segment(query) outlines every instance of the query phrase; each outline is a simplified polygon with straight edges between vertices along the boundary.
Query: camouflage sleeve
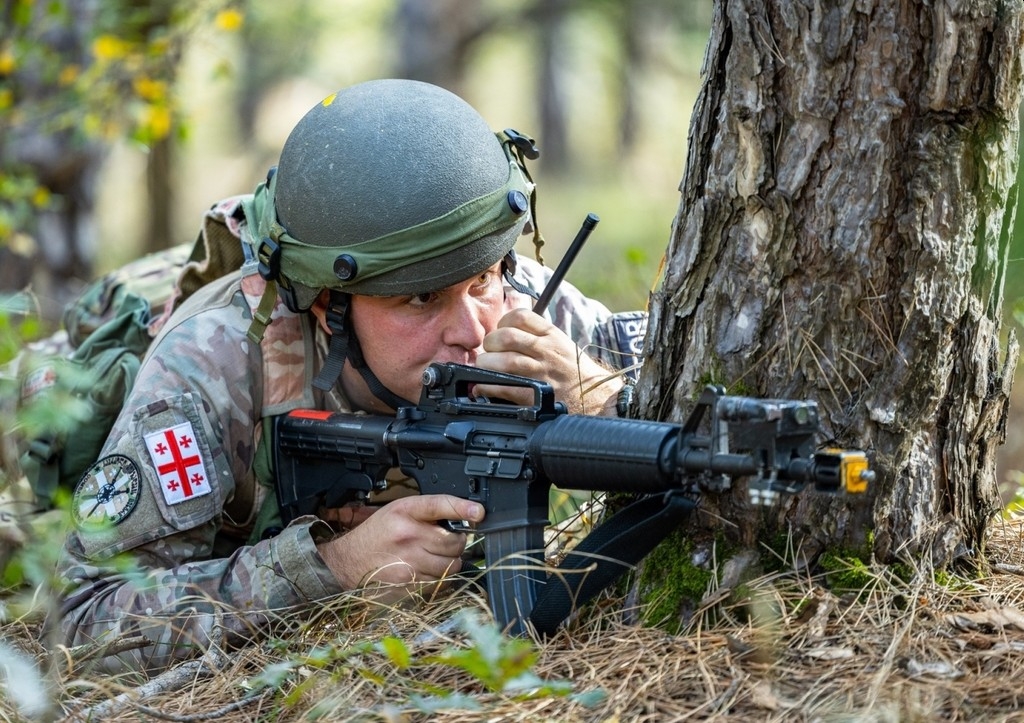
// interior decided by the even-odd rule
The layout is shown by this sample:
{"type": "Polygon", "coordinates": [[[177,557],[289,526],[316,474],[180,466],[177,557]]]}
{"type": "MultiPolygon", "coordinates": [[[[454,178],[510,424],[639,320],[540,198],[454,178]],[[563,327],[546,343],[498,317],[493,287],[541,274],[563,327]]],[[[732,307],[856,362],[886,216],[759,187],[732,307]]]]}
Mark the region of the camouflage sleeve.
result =
{"type": "Polygon", "coordinates": [[[65,586],[60,625],[66,645],[111,641],[126,635],[147,635],[154,645],[104,662],[111,669],[162,668],[205,647],[218,627],[227,634],[226,643],[248,640],[269,621],[270,611],[294,607],[341,591],[338,584],[316,551],[315,541],[332,533],[328,525],[310,518],[299,519],[275,538],[221,553],[219,532],[228,520],[225,510],[239,486],[255,484],[252,471],[262,402],[262,360],[259,350],[246,340],[248,306],[243,296],[217,282],[194,296],[151,348],[134,387],[97,462],[85,474],[75,490],[72,505],[75,528],[69,535],[57,570],[65,586]]]}
{"type": "MultiPolygon", "coordinates": [[[[601,303],[587,297],[570,283],[563,281],[552,297],[545,316],[568,335],[589,355],[612,370],[624,370],[635,380],[641,357],[648,317],[645,311],[612,312],[601,303]]],[[[554,271],[528,258],[519,256],[515,279],[538,295],[544,288],[554,271]]],[[[509,293],[518,295],[520,305],[527,306],[533,302],[525,295],[513,290],[509,293]]]]}

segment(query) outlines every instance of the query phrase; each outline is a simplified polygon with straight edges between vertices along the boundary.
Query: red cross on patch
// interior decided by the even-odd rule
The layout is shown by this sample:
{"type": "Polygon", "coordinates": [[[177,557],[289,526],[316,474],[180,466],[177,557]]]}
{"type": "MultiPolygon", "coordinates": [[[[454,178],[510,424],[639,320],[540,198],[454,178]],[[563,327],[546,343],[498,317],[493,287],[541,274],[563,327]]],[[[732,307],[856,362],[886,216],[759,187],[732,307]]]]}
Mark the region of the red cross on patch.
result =
{"type": "Polygon", "coordinates": [[[177,425],[145,436],[144,439],[160,481],[162,491],[167,503],[173,505],[211,492],[204,462],[200,454],[192,425],[188,421],[177,425]]]}

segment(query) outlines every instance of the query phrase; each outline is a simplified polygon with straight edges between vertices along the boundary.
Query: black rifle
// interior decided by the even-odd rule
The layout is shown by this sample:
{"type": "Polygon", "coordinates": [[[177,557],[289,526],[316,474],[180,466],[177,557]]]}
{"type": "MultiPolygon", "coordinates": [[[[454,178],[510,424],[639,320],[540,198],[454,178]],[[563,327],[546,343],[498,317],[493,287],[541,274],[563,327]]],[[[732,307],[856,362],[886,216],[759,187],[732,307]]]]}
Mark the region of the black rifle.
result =
{"type": "Polygon", "coordinates": [[[752,502],[769,504],[779,493],[796,493],[810,483],[819,491],[862,493],[873,476],[864,453],[853,450],[814,451],[820,416],[815,402],[726,396],[722,388],[707,386],[685,424],[567,414],[548,383],[463,365],[433,363],[425,370],[419,405],[400,409],[394,417],[297,410],[277,418],[274,435],[278,498],[283,521],[368,498],[369,493],[387,488],[386,473],[396,467],[416,481],[422,494],[448,494],[481,502],[487,515],[475,530],[484,538],[484,582],[495,621],[515,635],[526,632],[528,619],[540,632],[551,632],[575,604],[593,595],[645,555],[694,506],[693,497],[700,489],[727,490],[733,478],[747,478],[752,502]],[[574,560],[563,562],[550,577],[543,564],[544,530],[548,526],[549,492],[552,483],[563,489],[639,493],[647,496],[590,533],[600,544],[580,547],[574,560]],[[533,388],[533,406],[478,401],[471,396],[475,383],[533,388]],[[594,559],[613,562],[594,573],[594,559]],[[564,570],[578,570],[575,582],[564,570]]]}

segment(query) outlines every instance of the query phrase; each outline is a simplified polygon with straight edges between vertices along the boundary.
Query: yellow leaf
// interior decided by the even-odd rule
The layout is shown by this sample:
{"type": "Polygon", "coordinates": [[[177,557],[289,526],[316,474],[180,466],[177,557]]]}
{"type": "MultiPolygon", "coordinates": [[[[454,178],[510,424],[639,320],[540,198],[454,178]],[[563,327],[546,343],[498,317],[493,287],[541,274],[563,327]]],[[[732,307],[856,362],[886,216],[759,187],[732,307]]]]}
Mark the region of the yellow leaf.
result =
{"type": "Polygon", "coordinates": [[[171,45],[170,40],[165,37],[159,37],[150,41],[147,47],[147,51],[148,55],[157,57],[162,56],[169,52],[171,45]]]}
{"type": "Polygon", "coordinates": [[[164,99],[166,96],[167,87],[165,81],[156,80],[143,76],[133,79],[133,86],[136,93],[140,98],[150,101],[158,101],[164,99]]]}
{"type": "Polygon", "coordinates": [[[13,105],[13,92],[9,89],[0,89],[0,110],[5,110],[13,105]]]}
{"type": "Polygon", "coordinates": [[[92,48],[94,56],[98,59],[103,60],[115,60],[124,57],[128,51],[128,44],[121,39],[113,35],[107,34],[98,37],[93,43],[92,48]]]}
{"type": "Polygon", "coordinates": [[[412,661],[410,653],[408,648],[403,641],[399,638],[388,636],[382,639],[380,643],[381,647],[393,664],[400,669],[404,669],[410,666],[412,661]]]}
{"type": "Polygon", "coordinates": [[[219,29],[228,32],[233,32],[239,30],[243,24],[244,20],[244,16],[238,9],[226,9],[219,12],[215,19],[215,26],[219,29]]]}
{"type": "Polygon", "coordinates": [[[102,125],[101,118],[94,113],[86,113],[82,120],[82,127],[86,134],[90,136],[95,136],[100,134],[102,125]]]}
{"type": "Polygon", "coordinates": [[[58,84],[61,86],[68,86],[74,83],[79,77],[81,69],[77,64],[69,64],[61,69],[58,78],[58,84]]]}
{"type": "Polygon", "coordinates": [[[17,63],[13,53],[9,49],[0,50],[0,75],[9,75],[15,70],[17,63]]]}
{"type": "Polygon", "coordinates": [[[172,118],[170,109],[165,106],[157,105],[147,105],[143,111],[142,120],[140,124],[142,129],[146,135],[155,140],[163,139],[170,133],[172,118]]]}
{"type": "Polygon", "coordinates": [[[45,208],[49,203],[51,196],[50,190],[42,186],[37,186],[32,195],[32,203],[36,208],[45,208]]]}

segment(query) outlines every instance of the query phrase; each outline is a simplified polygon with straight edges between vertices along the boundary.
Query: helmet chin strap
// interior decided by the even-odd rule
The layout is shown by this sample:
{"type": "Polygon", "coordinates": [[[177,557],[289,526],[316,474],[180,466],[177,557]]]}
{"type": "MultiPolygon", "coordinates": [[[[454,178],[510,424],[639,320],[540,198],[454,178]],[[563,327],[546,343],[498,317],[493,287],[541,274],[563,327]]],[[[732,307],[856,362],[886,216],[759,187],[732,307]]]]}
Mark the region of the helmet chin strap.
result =
{"type": "Polygon", "coordinates": [[[401,407],[415,406],[415,403],[403,398],[386,387],[366,364],[357,338],[350,326],[349,321],[351,294],[331,289],[326,312],[326,323],[331,332],[331,338],[327,357],[323,366],[312,385],[323,391],[329,391],[338,381],[347,358],[360,374],[372,394],[395,411],[401,407]]]}
{"type": "Polygon", "coordinates": [[[520,293],[527,295],[535,300],[539,299],[539,293],[522,284],[514,278],[517,268],[517,257],[514,249],[510,249],[502,261],[502,276],[507,284],[520,293]]]}

